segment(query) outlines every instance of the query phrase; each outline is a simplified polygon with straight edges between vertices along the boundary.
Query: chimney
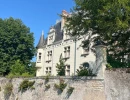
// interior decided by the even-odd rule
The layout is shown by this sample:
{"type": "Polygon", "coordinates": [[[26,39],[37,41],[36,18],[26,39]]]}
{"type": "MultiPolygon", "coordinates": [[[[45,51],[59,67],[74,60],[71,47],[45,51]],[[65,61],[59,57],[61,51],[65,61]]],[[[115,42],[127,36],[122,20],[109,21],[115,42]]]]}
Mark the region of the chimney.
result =
{"type": "Polygon", "coordinates": [[[62,15],[61,26],[61,30],[62,30],[64,26],[66,21],[65,18],[68,14],[66,10],[62,10],[62,15]]]}

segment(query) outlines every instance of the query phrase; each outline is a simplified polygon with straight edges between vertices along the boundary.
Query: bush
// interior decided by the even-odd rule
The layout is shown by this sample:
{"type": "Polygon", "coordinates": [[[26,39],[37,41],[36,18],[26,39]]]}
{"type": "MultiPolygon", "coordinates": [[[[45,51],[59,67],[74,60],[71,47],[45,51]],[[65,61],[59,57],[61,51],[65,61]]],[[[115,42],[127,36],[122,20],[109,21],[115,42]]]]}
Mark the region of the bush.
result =
{"type": "Polygon", "coordinates": [[[106,65],[106,68],[111,69],[112,67],[108,62],[106,65]]]}
{"type": "Polygon", "coordinates": [[[19,61],[21,60],[16,60],[15,62],[11,67],[11,72],[9,72],[15,75],[18,73],[20,75],[26,71],[25,66],[19,61]]]}
{"type": "Polygon", "coordinates": [[[45,86],[47,90],[48,89],[50,88],[50,84],[46,84],[45,86]]]}
{"type": "Polygon", "coordinates": [[[24,77],[33,77],[33,75],[31,75],[27,72],[24,73],[23,72],[21,76],[24,77]]]}
{"type": "Polygon", "coordinates": [[[60,83],[58,84],[54,84],[54,86],[55,88],[60,90],[62,93],[63,91],[66,87],[67,85],[63,79],[60,79],[60,83]]]}
{"type": "Polygon", "coordinates": [[[76,71],[78,76],[94,76],[94,74],[93,74],[91,69],[84,67],[80,67],[80,68],[76,70],[78,71],[76,71]]]}
{"type": "Polygon", "coordinates": [[[33,77],[33,75],[31,75],[27,72],[24,73],[23,72],[21,76],[19,73],[12,74],[14,73],[10,73],[5,77],[9,78],[13,78],[24,77],[33,77]]]}
{"type": "Polygon", "coordinates": [[[31,81],[25,80],[20,84],[19,89],[21,91],[26,91],[28,89],[32,88],[35,82],[36,81],[31,81]]]}
{"type": "Polygon", "coordinates": [[[71,95],[74,89],[74,87],[69,87],[67,91],[68,94],[71,95]]]}
{"type": "Polygon", "coordinates": [[[46,75],[48,76],[45,76],[45,81],[46,83],[50,81],[49,80],[50,74],[46,75]]]}
{"type": "Polygon", "coordinates": [[[13,87],[12,83],[7,83],[4,88],[4,96],[7,100],[9,98],[12,92],[13,88],[13,87]]]}

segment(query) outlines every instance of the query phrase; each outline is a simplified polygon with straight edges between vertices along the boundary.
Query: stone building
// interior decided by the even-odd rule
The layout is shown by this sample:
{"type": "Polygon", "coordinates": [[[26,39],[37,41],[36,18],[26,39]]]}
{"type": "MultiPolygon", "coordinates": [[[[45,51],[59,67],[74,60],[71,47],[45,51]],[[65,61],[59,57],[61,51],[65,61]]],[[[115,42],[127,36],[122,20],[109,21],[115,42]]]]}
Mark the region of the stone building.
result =
{"type": "MultiPolygon", "coordinates": [[[[37,48],[37,55],[36,66],[37,70],[36,72],[36,76],[44,76],[48,74],[49,73],[52,75],[56,76],[57,74],[56,68],[56,64],[59,63],[60,56],[61,57],[64,59],[65,63],[65,75],[67,76],[72,75],[76,75],[76,70],[79,69],[80,66],[90,67],[92,70],[96,65],[96,58],[95,54],[90,50],[92,49],[83,48],[82,45],[82,41],[83,41],[88,38],[84,36],[78,38],[72,37],[67,34],[64,28],[65,22],[64,16],[62,19],[61,17],[61,21],[59,21],[53,26],[51,26],[50,31],[49,29],[48,35],[46,39],[45,40],[44,35],[43,31],[42,34],[40,38],[39,42],[36,48],[37,48]]],[[[64,9],[62,12],[62,15],[67,16],[68,14],[64,9]]]]}

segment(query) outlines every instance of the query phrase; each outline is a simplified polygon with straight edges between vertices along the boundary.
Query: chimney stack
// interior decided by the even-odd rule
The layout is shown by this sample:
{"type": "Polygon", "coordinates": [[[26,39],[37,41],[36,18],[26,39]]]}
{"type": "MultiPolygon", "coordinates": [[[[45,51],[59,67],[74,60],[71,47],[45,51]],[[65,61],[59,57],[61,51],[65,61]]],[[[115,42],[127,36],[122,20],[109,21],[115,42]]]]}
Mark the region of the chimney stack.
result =
{"type": "Polygon", "coordinates": [[[69,15],[67,11],[66,10],[62,10],[62,15],[61,26],[61,30],[62,30],[64,26],[66,21],[65,17],[68,15],[69,15]]]}

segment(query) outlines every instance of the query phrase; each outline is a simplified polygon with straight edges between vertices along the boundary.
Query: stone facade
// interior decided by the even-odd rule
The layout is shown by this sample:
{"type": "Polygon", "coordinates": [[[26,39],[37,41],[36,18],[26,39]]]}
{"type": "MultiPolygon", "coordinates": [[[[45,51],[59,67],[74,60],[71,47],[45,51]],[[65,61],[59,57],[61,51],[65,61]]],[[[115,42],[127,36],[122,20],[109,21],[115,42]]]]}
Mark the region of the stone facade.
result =
{"type": "MultiPolygon", "coordinates": [[[[55,25],[51,27],[49,33],[48,32],[48,36],[45,40],[44,37],[44,33],[42,33],[41,37],[37,46],[37,56],[36,67],[37,69],[36,76],[44,76],[48,74],[49,73],[52,75],[56,76],[57,75],[56,68],[56,64],[59,63],[60,56],[61,57],[64,59],[65,63],[65,75],[67,76],[76,75],[76,70],[79,69],[80,66],[84,66],[89,67],[92,69],[95,69],[96,67],[97,66],[98,68],[103,65],[100,65],[100,62],[102,63],[102,60],[98,61],[95,59],[97,59],[95,54],[91,51],[91,49],[88,50],[88,49],[82,47],[82,41],[83,41],[88,38],[87,36],[83,36],[79,38],[70,37],[66,32],[65,28],[64,30],[65,19],[63,17],[60,22],[59,20],[55,25]],[[97,65],[98,64],[98,67],[97,65]]],[[[68,14],[65,10],[64,12],[63,10],[62,15],[67,16],[68,14]]],[[[97,47],[96,50],[97,53],[100,49],[100,48],[97,47]]],[[[101,54],[103,53],[104,54],[101,49],[101,53],[101,54]]],[[[101,59],[103,58],[99,56],[101,59]]],[[[104,55],[100,55],[103,56],[105,56],[104,55]]],[[[92,44],[90,47],[91,48],[92,44]]]]}

